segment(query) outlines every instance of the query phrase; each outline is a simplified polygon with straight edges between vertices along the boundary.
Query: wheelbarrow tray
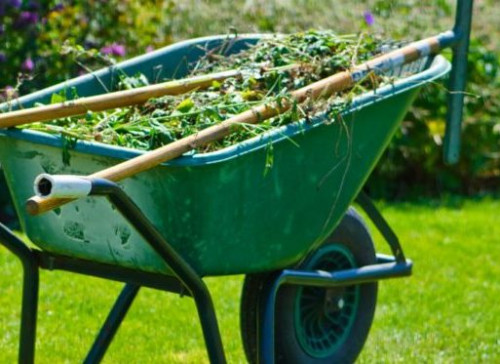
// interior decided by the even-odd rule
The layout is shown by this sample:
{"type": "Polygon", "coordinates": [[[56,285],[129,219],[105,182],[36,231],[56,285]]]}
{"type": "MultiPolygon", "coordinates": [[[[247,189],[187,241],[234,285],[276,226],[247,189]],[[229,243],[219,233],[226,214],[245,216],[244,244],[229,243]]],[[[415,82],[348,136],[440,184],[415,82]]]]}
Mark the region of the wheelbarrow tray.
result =
{"type": "MultiPolygon", "coordinates": [[[[446,74],[450,68],[449,62],[438,56],[418,73],[356,98],[337,121],[323,114],[272,130],[254,138],[216,152],[186,155],[120,182],[123,188],[183,258],[201,275],[223,275],[268,271],[293,266],[319,245],[335,228],[373,169],[421,86],[446,74]],[[266,167],[271,158],[272,166],[266,167]]],[[[70,164],[63,163],[61,138],[35,131],[9,129],[0,131],[0,160],[22,227],[31,241],[43,250],[62,255],[152,272],[172,274],[165,263],[113,207],[106,199],[91,197],[79,200],[39,216],[30,216],[25,209],[25,202],[33,193],[33,180],[41,173],[87,175],[143,153],[136,150],[80,141],[69,152],[70,164]]],[[[95,74],[83,76],[19,99],[18,104],[25,107],[37,102],[48,102],[53,93],[74,89],[80,97],[103,93],[103,84],[111,86],[119,72],[131,75],[141,71],[152,81],[167,77],[183,77],[194,62],[208,49],[224,46],[224,52],[235,52],[260,38],[256,35],[230,39],[230,47],[226,36],[203,38],[180,43],[100,71],[95,74]]]]}

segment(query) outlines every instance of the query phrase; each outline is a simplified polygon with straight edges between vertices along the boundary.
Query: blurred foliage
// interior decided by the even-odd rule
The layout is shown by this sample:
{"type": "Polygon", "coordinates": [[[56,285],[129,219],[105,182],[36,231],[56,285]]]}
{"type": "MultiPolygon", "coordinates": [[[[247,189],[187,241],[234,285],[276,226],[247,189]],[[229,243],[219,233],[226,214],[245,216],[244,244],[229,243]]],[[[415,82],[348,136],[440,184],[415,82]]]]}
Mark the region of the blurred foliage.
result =
{"type": "Polygon", "coordinates": [[[106,64],[106,57],[111,61],[143,53],[149,50],[172,42],[172,31],[169,21],[175,4],[170,1],[97,0],[80,1],[76,0],[0,0],[0,89],[4,90],[3,97],[14,94],[24,94],[62,81],[88,71],[89,67],[98,67],[106,64]],[[68,52],[64,50],[77,46],[81,52],[68,52]],[[104,57],[98,58],[94,57],[98,53],[104,57]]]}
{"type": "MultiPolygon", "coordinates": [[[[367,184],[372,195],[389,199],[412,198],[423,196],[436,196],[444,193],[463,194],[469,195],[499,190],[500,183],[500,50],[492,47],[492,40],[498,37],[500,30],[495,28],[494,24],[483,24],[481,30],[477,33],[473,30],[468,59],[467,86],[466,92],[460,161],[455,165],[446,165],[443,161],[443,142],[445,130],[448,92],[446,82],[428,85],[420,93],[367,184]]],[[[393,16],[400,11],[392,0],[379,0],[380,7],[375,7],[375,13],[393,16]]],[[[443,16],[449,16],[454,12],[449,2],[442,0],[436,2],[435,7],[443,16]]],[[[412,25],[406,24],[400,28],[413,32],[412,25]]],[[[492,12],[500,13],[500,7],[489,7],[492,12]]],[[[476,17],[475,22],[482,21],[476,17]]]]}

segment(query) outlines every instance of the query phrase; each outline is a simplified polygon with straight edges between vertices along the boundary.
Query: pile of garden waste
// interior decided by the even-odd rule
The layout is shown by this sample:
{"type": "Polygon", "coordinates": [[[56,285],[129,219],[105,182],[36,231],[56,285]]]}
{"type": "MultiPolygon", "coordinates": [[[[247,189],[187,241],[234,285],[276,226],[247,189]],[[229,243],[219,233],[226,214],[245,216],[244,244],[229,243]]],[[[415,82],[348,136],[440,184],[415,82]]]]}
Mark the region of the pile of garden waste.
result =
{"type": "MultiPolygon", "coordinates": [[[[262,103],[279,102],[287,98],[292,91],[366,61],[387,49],[389,43],[368,35],[338,35],[329,31],[310,31],[288,35],[277,35],[262,40],[245,50],[230,56],[225,56],[213,51],[209,52],[196,63],[191,65],[191,73],[186,77],[236,69],[243,71],[243,76],[213,83],[208,89],[192,91],[185,94],[151,99],[143,105],[120,108],[97,113],[89,112],[85,115],[26,125],[24,128],[60,135],[67,140],[84,140],[143,150],[151,150],[197,132],[262,103]]],[[[206,152],[220,149],[247,139],[272,128],[302,119],[309,120],[318,113],[329,113],[330,120],[334,119],[346,108],[353,97],[391,81],[386,77],[372,74],[360,81],[354,88],[335,95],[328,99],[294,106],[287,112],[257,125],[243,124],[222,140],[198,148],[197,152],[206,152]]],[[[126,89],[148,85],[148,81],[142,74],[131,77],[122,77],[117,89],[126,89]]]]}

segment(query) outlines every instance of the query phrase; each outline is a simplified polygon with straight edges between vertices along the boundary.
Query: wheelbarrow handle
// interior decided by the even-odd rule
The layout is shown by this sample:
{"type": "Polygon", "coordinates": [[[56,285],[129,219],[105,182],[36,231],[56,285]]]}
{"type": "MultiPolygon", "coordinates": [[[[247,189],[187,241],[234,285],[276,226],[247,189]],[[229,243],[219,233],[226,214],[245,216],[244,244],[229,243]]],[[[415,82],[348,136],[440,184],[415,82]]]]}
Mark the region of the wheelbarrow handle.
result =
{"type": "Polygon", "coordinates": [[[34,182],[35,195],[42,197],[63,198],[70,198],[72,199],[81,198],[89,195],[91,191],[92,187],[91,181],[86,176],[60,175],[51,175],[45,173],[38,175],[34,182]]]}
{"type": "Polygon", "coordinates": [[[453,52],[452,67],[449,83],[448,110],[446,124],[446,130],[444,142],[444,161],[449,164],[453,164],[457,162],[460,154],[460,148],[461,126],[463,118],[464,94],[466,84],[467,66],[467,57],[469,45],[471,28],[473,4],[473,0],[458,0],[457,3],[455,23],[453,31],[457,40],[452,48],[453,52]]]}

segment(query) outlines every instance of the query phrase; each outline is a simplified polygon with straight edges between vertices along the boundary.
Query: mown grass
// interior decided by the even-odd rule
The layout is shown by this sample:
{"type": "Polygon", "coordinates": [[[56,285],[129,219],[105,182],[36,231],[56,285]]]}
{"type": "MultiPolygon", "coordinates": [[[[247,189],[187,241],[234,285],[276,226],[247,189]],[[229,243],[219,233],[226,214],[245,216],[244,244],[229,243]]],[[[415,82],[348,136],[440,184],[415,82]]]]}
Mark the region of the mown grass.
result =
{"type": "MultiPolygon", "coordinates": [[[[413,278],[381,282],[376,318],[366,346],[360,358],[360,363],[427,362],[500,362],[500,306],[497,301],[500,294],[500,226],[497,222],[500,209],[500,200],[489,199],[477,201],[457,199],[439,202],[388,204],[382,206],[382,211],[399,235],[408,255],[415,263],[413,278]]],[[[37,347],[37,363],[78,362],[82,360],[107,312],[120,288],[120,284],[63,272],[42,272],[37,347]]],[[[181,363],[199,363],[207,361],[204,346],[193,303],[190,298],[182,298],[145,288],[138,297],[105,358],[106,363],[126,362],[131,363],[156,362],[181,363]]],[[[0,281],[1,302],[0,307],[0,363],[15,362],[17,349],[21,270],[19,263],[1,247],[0,252],[0,266],[2,270],[0,281]]],[[[242,276],[206,279],[213,293],[229,363],[245,363],[240,341],[239,326],[239,299],[242,276]]]]}

